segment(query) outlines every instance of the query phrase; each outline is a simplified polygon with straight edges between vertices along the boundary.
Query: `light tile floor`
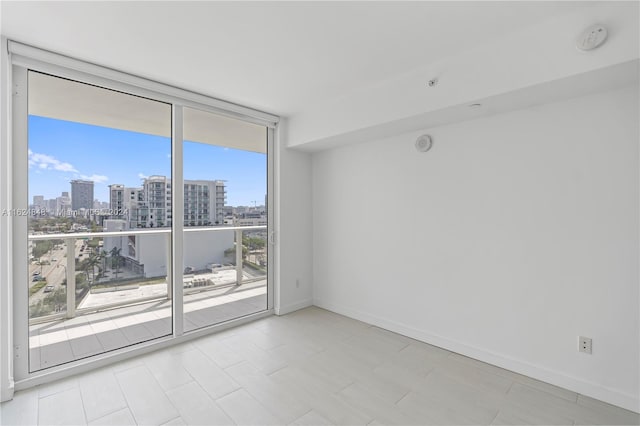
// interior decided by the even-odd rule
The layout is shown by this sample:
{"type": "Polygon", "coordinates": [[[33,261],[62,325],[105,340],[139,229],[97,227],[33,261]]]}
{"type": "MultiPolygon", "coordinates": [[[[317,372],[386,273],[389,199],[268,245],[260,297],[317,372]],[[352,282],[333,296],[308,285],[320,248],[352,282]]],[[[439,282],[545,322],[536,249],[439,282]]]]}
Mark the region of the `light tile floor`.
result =
{"type": "Polygon", "coordinates": [[[206,424],[298,425],[463,424],[568,424],[639,424],[639,415],[554,386],[317,308],[312,307],[281,317],[271,317],[61,381],[18,392],[12,401],[0,405],[2,425],[35,424],[155,425],[206,424]]]}

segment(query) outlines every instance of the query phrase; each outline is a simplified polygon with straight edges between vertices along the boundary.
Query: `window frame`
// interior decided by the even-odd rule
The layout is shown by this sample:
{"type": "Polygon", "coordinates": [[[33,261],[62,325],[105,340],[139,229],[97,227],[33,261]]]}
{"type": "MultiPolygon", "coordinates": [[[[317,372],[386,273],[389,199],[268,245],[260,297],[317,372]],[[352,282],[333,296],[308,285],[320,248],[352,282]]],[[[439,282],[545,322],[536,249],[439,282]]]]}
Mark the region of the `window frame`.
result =
{"type": "MultiPolygon", "coordinates": [[[[24,177],[28,172],[27,152],[28,146],[27,127],[28,111],[26,86],[28,71],[32,70],[71,80],[170,104],[172,108],[172,186],[183,187],[183,108],[188,107],[265,126],[267,131],[267,228],[268,242],[267,310],[258,313],[184,333],[182,278],[182,265],[184,228],[182,220],[172,220],[171,234],[172,266],[173,331],[171,335],[31,373],[28,367],[28,291],[15,284],[27,280],[27,218],[3,216],[0,222],[0,358],[0,401],[11,399],[13,392],[116,362],[176,344],[273,314],[278,292],[276,280],[278,276],[276,257],[278,252],[275,242],[276,222],[276,183],[278,116],[207,96],[19,43],[3,38],[2,67],[2,87],[9,90],[2,97],[0,105],[3,126],[0,165],[4,171],[0,176],[0,210],[28,205],[28,183],[24,177]]],[[[183,191],[172,191],[172,217],[183,217],[183,191]]]]}

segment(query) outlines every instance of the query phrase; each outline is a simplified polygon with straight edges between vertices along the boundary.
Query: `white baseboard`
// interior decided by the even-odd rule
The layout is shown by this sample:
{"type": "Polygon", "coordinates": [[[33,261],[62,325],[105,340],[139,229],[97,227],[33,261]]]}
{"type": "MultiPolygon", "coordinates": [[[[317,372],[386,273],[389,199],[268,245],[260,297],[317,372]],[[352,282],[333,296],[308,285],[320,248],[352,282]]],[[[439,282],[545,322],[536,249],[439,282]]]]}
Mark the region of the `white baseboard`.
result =
{"type": "Polygon", "coordinates": [[[577,378],[549,369],[512,358],[441,336],[384,318],[342,305],[314,299],[313,304],[321,308],[392,331],[405,336],[481,361],[561,387],[583,395],[591,397],[638,413],[640,409],[638,397],[577,378]]]}
{"type": "Polygon", "coordinates": [[[276,315],[284,315],[313,305],[312,299],[307,299],[290,304],[284,306],[280,306],[276,311],[276,315]]]}

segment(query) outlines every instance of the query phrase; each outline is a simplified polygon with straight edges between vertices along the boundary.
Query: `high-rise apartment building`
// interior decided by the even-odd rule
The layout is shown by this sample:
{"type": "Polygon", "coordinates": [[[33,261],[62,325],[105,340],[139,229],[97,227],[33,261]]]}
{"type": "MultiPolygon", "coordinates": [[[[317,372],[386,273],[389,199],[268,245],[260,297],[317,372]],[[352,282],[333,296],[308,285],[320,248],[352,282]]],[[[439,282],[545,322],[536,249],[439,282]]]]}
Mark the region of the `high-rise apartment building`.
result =
{"type": "Polygon", "coordinates": [[[204,180],[184,180],[184,226],[193,226],[218,225],[224,223],[224,206],[226,199],[226,194],[224,182],[219,180],[214,181],[204,180]]]}
{"type": "Polygon", "coordinates": [[[94,193],[94,182],[86,180],[71,180],[71,209],[75,211],[82,209],[93,209],[94,193]]]}
{"type": "Polygon", "coordinates": [[[143,188],[136,188],[126,187],[120,184],[109,185],[110,190],[108,207],[111,212],[110,219],[120,219],[125,220],[129,228],[143,227],[147,227],[148,209],[146,205],[143,188]]]}
{"type": "Polygon", "coordinates": [[[170,226],[172,217],[171,206],[171,179],[164,176],[159,176],[155,175],[144,179],[143,186],[143,193],[145,204],[148,210],[148,219],[146,222],[146,227],[157,227],[170,226]]]}
{"type": "MultiPolygon", "coordinates": [[[[110,185],[110,208],[113,212],[111,218],[126,220],[129,228],[170,226],[173,218],[171,202],[172,196],[171,179],[164,176],[154,175],[144,179],[142,188],[127,188],[120,184],[110,185]]],[[[196,226],[219,225],[224,224],[224,205],[226,201],[226,192],[224,180],[184,180],[184,226],[196,226]]]]}
{"type": "Polygon", "coordinates": [[[120,184],[109,185],[110,196],[109,201],[109,207],[111,211],[111,219],[122,219],[125,213],[125,186],[120,184]]]}

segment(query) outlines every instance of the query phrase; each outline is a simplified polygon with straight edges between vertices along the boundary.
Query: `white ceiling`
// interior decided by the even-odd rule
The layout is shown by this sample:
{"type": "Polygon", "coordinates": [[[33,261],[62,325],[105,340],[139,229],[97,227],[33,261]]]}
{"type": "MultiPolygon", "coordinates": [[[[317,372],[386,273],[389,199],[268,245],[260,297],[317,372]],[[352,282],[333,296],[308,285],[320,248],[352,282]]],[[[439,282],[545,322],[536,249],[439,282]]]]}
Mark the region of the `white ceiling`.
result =
{"type": "Polygon", "coordinates": [[[14,40],[265,111],[286,116],[295,114],[314,104],[381,81],[502,37],[557,14],[571,11],[586,4],[574,2],[217,2],[24,2],[1,1],[1,33],[14,40]]]}

